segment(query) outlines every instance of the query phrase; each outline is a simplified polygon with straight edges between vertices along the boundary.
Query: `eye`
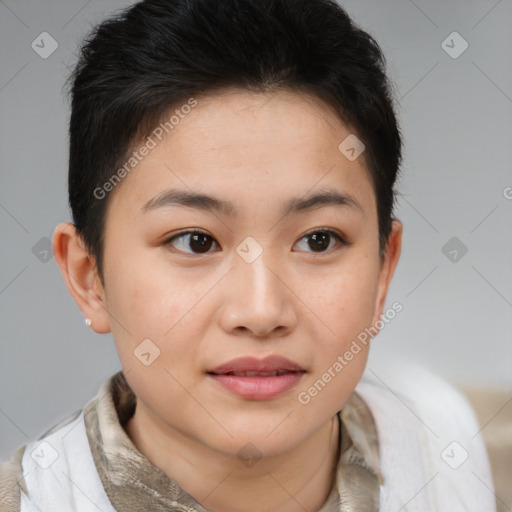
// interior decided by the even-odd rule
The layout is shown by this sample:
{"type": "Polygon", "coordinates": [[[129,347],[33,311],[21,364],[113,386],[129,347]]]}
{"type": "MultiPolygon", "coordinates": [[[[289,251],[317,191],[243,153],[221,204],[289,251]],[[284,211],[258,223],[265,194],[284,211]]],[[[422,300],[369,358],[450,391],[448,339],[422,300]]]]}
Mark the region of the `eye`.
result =
{"type": "Polygon", "coordinates": [[[317,229],[316,231],[312,231],[301,238],[299,242],[305,240],[309,240],[309,243],[307,242],[308,247],[312,248],[312,252],[327,252],[327,249],[332,248],[332,244],[331,243],[336,241],[342,246],[349,245],[349,243],[337,233],[335,231],[327,229],[317,229]]]}
{"type": "MultiPolygon", "coordinates": [[[[191,254],[204,254],[210,252],[212,245],[217,243],[209,234],[200,231],[194,230],[180,233],[173,236],[164,242],[164,245],[170,245],[176,248],[181,252],[191,254]]],[[[341,235],[330,229],[318,229],[303,236],[298,243],[309,239],[308,247],[313,249],[305,252],[312,252],[323,253],[331,249],[336,242],[342,246],[350,245],[341,235]]]]}
{"type": "Polygon", "coordinates": [[[164,245],[171,245],[178,246],[178,250],[185,253],[198,254],[207,253],[211,247],[214,240],[211,236],[200,231],[188,231],[177,234],[166,241],[165,240],[164,245]],[[192,249],[192,251],[185,250],[187,249],[185,248],[192,249]]]}

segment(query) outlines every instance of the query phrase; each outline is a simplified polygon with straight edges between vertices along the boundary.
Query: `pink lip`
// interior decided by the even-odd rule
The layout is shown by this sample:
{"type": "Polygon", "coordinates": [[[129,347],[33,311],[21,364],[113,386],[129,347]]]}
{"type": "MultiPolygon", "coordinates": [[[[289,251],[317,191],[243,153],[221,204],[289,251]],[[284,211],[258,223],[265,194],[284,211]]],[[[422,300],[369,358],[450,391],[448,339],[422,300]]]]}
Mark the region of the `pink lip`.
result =
{"type": "Polygon", "coordinates": [[[278,355],[270,355],[261,359],[254,357],[245,357],[234,359],[210,370],[209,373],[222,374],[233,372],[244,372],[248,371],[265,372],[280,370],[297,371],[305,371],[302,367],[296,363],[278,355]]]}
{"type": "Polygon", "coordinates": [[[261,359],[253,357],[245,357],[232,360],[207,372],[209,376],[226,389],[242,398],[256,400],[267,400],[278,396],[296,386],[306,371],[299,365],[281,356],[272,355],[261,359]],[[279,372],[279,375],[257,375],[245,376],[232,373],[255,372],[262,373],[279,372]]]}

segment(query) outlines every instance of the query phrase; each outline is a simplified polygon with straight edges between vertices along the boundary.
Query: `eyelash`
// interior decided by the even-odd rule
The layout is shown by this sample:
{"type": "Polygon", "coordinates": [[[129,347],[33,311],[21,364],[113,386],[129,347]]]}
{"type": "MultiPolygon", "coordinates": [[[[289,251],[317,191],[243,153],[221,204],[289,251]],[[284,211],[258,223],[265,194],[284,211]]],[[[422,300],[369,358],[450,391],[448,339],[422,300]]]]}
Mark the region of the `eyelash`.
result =
{"type": "MultiPolygon", "coordinates": [[[[322,233],[328,234],[336,240],[342,247],[351,245],[351,243],[346,240],[339,234],[337,232],[327,228],[318,228],[302,236],[299,240],[300,241],[315,234],[322,233]]],[[[217,243],[214,238],[209,235],[209,234],[202,231],[194,230],[189,230],[174,235],[163,242],[163,246],[170,246],[174,240],[190,235],[206,235],[217,243]]],[[[185,255],[188,257],[201,256],[209,253],[213,251],[208,251],[204,253],[185,252],[178,249],[177,252],[185,255]]],[[[333,251],[332,247],[330,250],[317,252],[313,251],[306,251],[314,254],[329,254],[333,251]]]]}

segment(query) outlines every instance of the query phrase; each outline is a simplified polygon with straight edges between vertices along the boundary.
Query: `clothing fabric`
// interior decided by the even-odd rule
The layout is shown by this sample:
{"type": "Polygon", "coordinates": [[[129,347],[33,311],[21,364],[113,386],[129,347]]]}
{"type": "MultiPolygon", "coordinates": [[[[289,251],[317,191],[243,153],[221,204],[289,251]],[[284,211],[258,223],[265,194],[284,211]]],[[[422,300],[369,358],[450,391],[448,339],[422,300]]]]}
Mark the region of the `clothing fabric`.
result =
{"type": "MultiPolygon", "coordinates": [[[[41,510],[89,512],[128,512],[153,511],[208,512],[206,508],[151,462],[136,448],[123,427],[135,411],[136,399],[122,372],[118,372],[102,385],[96,397],[82,409],[55,426],[37,440],[19,449],[0,471],[0,512],[33,512],[41,510]]],[[[377,511],[379,498],[379,457],[376,428],[369,409],[356,392],[337,416],[340,425],[339,448],[340,455],[336,475],[336,480],[326,501],[318,512],[377,511]]]]}
{"type": "MultiPolygon", "coordinates": [[[[496,512],[489,462],[474,414],[462,396],[440,379],[428,373],[415,370],[384,375],[369,371],[338,416],[340,427],[339,459],[333,489],[319,512],[445,512],[496,512]]],[[[136,399],[121,371],[104,382],[96,396],[82,409],[56,425],[38,439],[21,448],[0,467],[0,512],[66,511],[87,512],[122,512],[157,511],[204,512],[208,510],[139,452],[123,428],[135,411],[136,399]]]]}

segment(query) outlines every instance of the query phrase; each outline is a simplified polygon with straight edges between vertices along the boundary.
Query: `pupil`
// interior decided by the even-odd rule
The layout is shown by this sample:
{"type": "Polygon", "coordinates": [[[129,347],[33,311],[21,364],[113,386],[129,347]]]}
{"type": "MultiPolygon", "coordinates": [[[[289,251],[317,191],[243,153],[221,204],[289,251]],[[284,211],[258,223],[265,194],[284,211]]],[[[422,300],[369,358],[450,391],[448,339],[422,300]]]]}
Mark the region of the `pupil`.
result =
{"type": "MultiPolygon", "coordinates": [[[[323,232],[319,234],[314,234],[310,236],[310,242],[313,241],[313,244],[309,243],[312,250],[316,252],[320,252],[328,248],[329,244],[330,234],[323,232]]],[[[191,236],[191,246],[193,249],[197,249],[196,253],[197,252],[207,252],[211,247],[211,240],[209,236],[205,234],[196,234],[191,236]],[[196,247],[192,247],[194,245],[196,247]]]]}
{"type": "Polygon", "coordinates": [[[209,249],[211,245],[211,239],[208,243],[208,235],[204,234],[196,234],[191,236],[192,239],[191,246],[196,243],[199,249],[197,252],[207,252],[209,249]],[[200,242],[201,238],[202,236],[202,242],[200,242]]]}
{"type": "Polygon", "coordinates": [[[319,248],[321,249],[320,250],[328,248],[329,244],[329,239],[330,235],[327,233],[323,232],[320,235],[316,234],[312,235],[310,238],[319,245],[313,246],[309,245],[315,251],[319,248]]]}

